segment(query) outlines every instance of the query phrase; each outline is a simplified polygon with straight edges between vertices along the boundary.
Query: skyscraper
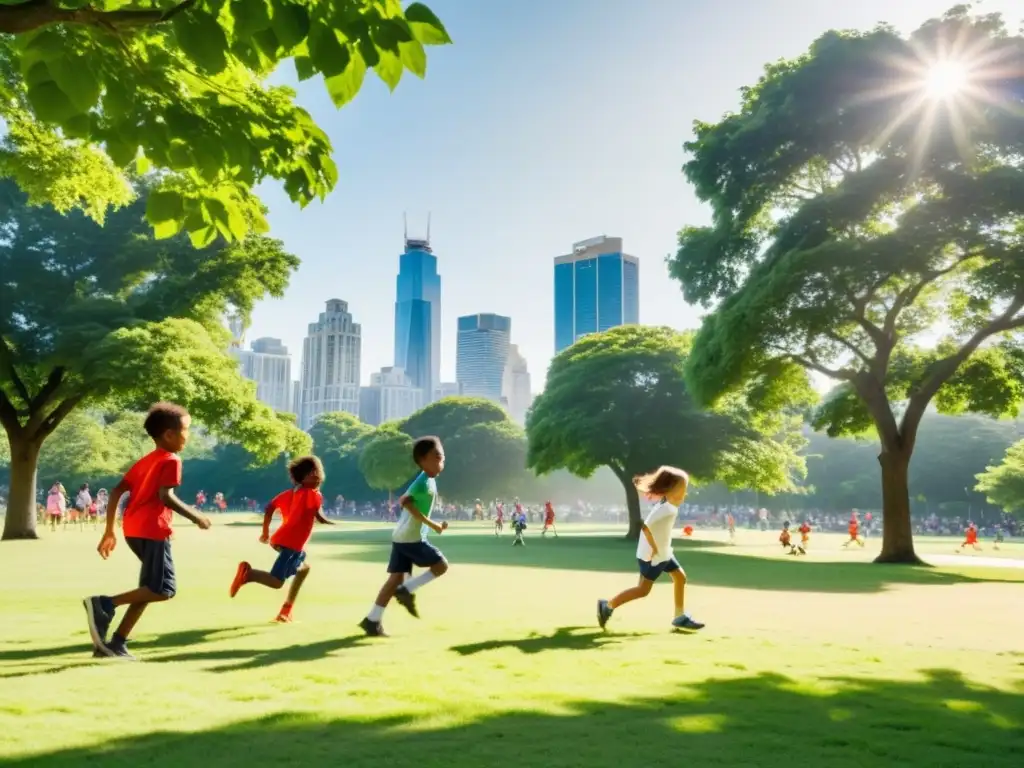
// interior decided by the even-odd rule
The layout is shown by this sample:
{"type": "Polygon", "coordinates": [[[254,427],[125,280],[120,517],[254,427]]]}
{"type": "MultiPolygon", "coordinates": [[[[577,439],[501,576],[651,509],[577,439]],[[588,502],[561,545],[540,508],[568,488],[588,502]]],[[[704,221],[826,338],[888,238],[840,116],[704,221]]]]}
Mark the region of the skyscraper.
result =
{"type": "Polygon", "coordinates": [[[527,412],[532,402],[531,381],[526,360],[520,352],[517,344],[509,344],[508,359],[503,373],[502,394],[502,399],[511,419],[517,423],[524,424],[527,412]]]}
{"type": "MultiPolygon", "coordinates": [[[[279,339],[265,337],[252,341],[250,350],[245,350],[233,343],[230,352],[238,361],[242,375],[257,384],[257,399],[279,412],[291,412],[293,407],[291,373],[291,359],[287,349],[279,339]]],[[[236,338],[242,339],[240,333],[236,338]]]]}
{"type": "Polygon", "coordinates": [[[320,314],[317,322],[309,324],[307,336],[303,344],[299,423],[303,429],[309,429],[320,414],[342,410],[358,416],[361,354],[361,326],[353,321],[346,302],[338,299],[326,301],[326,311],[320,314]]]}
{"type": "Polygon", "coordinates": [[[493,314],[478,314],[458,318],[456,378],[463,395],[486,398],[501,403],[504,372],[508,360],[511,328],[511,318],[493,314]]]}
{"type": "Polygon", "coordinates": [[[440,380],[440,316],[441,280],[437,268],[437,259],[429,245],[429,229],[425,239],[410,239],[406,233],[404,251],[400,258],[400,267],[396,282],[394,367],[402,368],[416,386],[424,392],[424,404],[431,402],[440,380]]]}
{"type": "Polygon", "coordinates": [[[423,406],[423,391],[413,384],[405,372],[395,367],[383,367],[380,372],[371,374],[370,385],[360,388],[360,406],[359,417],[364,423],[375,426],[391,420],[408,418],[423,406]]]}
{"type": "Polygon", "coordinates": [[[622,252],[622,238],[600,236],[573,244],[573,253],[556,257],[554,261],[554,281],[555,349],[556,353],[569,346],[586,334],[602,331],[621,325],[639,323],[638,259],[622,252]]]}

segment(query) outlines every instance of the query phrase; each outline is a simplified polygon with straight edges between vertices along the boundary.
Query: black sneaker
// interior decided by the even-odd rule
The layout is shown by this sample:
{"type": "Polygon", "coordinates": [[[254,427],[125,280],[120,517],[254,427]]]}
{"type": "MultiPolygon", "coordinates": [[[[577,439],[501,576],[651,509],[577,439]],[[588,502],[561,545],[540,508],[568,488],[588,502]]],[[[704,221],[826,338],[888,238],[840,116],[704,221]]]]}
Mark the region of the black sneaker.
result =
{"type": "Polygon", "coordinates": [[[694,620],[687,612],[673,619],[672,624],[675,628],[694,631],[702,629],[705,625],[704,624],[694,620]]]}
{"type": "Polygon", "coordinates": [[[608,620],[610,619],[613,613],[613,609],[611,608],[606,600],[599,600],[597,606],[597,615],[599,626],[604,629],[608,620]]]}
{"type": "Polygon", "coordinates": [[[419,619],[419,615],[416,606],[416,599],[414,594],[408,591],[405,586],[399,586],[394,595],[394,599],[414,617],[419,619]]]}
{"type": "Polygon", "coordinates": [[[89,630],[95,648],[101,648],[106,642],[107,633],[114,616],[114,612],[105,610],[102,597],[97,596],[84,599],[83,604],[86,611],[89,630]]]}
{"type": "Polygon", "coordinates": [[[115,638],[96,649],[104,656],[129,661],[133,661],[137,658],[128,651],[125,641],[115,638]]]}
{"type": "Polygon", "coordinates": [[[388,636],[383,627],[382,623],[373,621],[366,616],[359,624],[359,626],[365,633],[368,637],[386,637],[388,636]]]}

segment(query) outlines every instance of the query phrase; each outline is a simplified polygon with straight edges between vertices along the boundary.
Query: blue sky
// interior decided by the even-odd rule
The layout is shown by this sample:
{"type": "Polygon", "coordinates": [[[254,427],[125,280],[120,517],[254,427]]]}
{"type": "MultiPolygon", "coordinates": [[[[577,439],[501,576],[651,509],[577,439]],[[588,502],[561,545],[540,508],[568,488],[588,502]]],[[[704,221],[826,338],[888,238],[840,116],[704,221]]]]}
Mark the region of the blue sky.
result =
{"type": "MultiPolygon", "coordinates": [[[[393,94],[372,75],[353,104],[336,111],[318,80],[300,84],[300,101],[331,136],[340,173],[339,185],[326,202],[299,210],[276,185],[263,190],[274,235],[303,260],[284,298],[259,304],[247,337],[280,336],[291,350],[296,379],[305,331],[330,297],[346,300],[362,330],[362,379],[393,361],[395,275],[402,246],[403,211],[409,214],[410,234],[420,234],[431,211],[431,237],[442,277],[442,380],[454,380],[457,316],[491,311],[512,317],[512,337],[526,357],[538,392],[553,351],[552,259],[579,240],[601,234],[623,237],[626,251],[640,258],[640,322],[686,328],[698,325],[701,312],[685,305],[678,284],[669,280],[664,262],[682,225],[706,223],[708,212],[694,199],[680,171],[693,119],[715,120],[738,104],[738,88],[755,82],[765,62],[798,55],[828,28],[867,28],[881,19],[907,29],[955,4],[951,0],[531,0],[427,0],[454,37],[454,46],[430,49],[426,80],[407,76],[393,94]]],[[[1008,13],[1020,0],[987,0],[981,9],[1008,13]]]]}

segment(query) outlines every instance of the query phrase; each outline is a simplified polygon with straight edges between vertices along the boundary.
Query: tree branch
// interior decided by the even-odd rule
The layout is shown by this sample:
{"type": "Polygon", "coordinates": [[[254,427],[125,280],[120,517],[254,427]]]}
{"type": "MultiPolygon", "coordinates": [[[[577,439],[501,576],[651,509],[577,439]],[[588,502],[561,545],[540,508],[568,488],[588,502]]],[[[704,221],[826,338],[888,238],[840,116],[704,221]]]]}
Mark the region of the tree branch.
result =
{"type": "Polygon", "coordinates": [[[839,344],[847,349],[868,366],[872,365],[872,359],[858,347],[850,341],[831,331],[826,331],[822,334],[827,338],[839,344]]]}
{"type": "Polygon", "coordinates": [[[113,30],[143,27],[165,22],[196,4],[197,0],[185,0],[167,9],[101,11],[88,7],[77,9],[66,9],[55,6],[48,0],[32,0],[18,5],[0,5],[0,33],[17,34],[28,32],[48,25],[62,23],[95,26],[113,30]]]}
{"type": "Polygon", "coordinates": [[[802,366],[820,373],[833,379],[849,381],[853,381],[854,375],[852,371],[844,370],[830,369],[806,357],[795,354],[788,355],[793,361],[802,366]]]}
{"type": "Polygon", "coordinates": [[[866,373],[862,373],[854,378],[852,383],[855,391],[863,401],[873,419],[881,444],[888,449],[897,449],[902,447],[901,434],[891,407],[883,382],[873,375],[866,373]]]}
{"type": "Polygon", "coordinates": [[[949,273],[959,266],[961,262],[958,260],[948,268],[926,273],[922,280],[897,294],[891,308],[887,311],[882,330],[888,338],[892,338],[895,331],[895,327],[899,314],[916,300],[923,289],[939,278],[949,273]]]}
{"type": "Polygon", "coordinates": [[[3,359],[12,383],[19,396],[28,408],[30,407],[31,399],[26,386],[20,377],[18,376],[10,350],[5,340],[0,340],[0,353],[2,353],[3,359]]]}
{"type": "Polygon", "coordinates": [[[23,429],[20,423],[17,412],[4,391],[0,388],[0,423],[4,428],[8,435],[20,436],[23,429]]]}
{"type": "Polygon", "coordinates": [[[41,440],[49,436],[67,415],[77,407],[83,399],[84,395],[74,395],[61,402],[43,421],[36,431],[35,437],[41,440]]]}
{"type": "Polygon", "coordinates": [[[34,398],[29,403],[30,411],[38,410],[47,404],[49,400],[58,389],[63,382],[63,376],[66,370],[62,367],[58,366],[51,371],[46,382],[34,398]]]}

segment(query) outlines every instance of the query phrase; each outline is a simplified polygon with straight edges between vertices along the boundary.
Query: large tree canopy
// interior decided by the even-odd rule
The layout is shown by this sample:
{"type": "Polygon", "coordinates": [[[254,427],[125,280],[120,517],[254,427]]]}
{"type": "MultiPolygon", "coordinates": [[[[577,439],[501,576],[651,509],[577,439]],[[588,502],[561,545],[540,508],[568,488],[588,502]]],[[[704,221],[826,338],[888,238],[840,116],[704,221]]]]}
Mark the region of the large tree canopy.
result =
{"type": "Polygon", "coordinates": [[[729,403],[732,413],[705,411],[697,408],[686,391],[684,369],[692,337],[667,328],[625,326],[587,336],[557,355],[550,367],[544,392],[535,402],[527,419],[528,465],[541,475],[562,468],[585,478],[601,466],[608,466],[625,488],[630,521],[629,537],[638,538],[642,522],[639,501],[632,479],[663,464],[678,465],[702,481],[720,479],[734,485],[774,492],[792,489],[794,474],[802,472],[803,464],[797,453],[801,438],[784,419],[774,422],[778,440],[763,437],[751,424],[761,418],[766,428],[769,420],[738,409],[738,402],[729,403]]]}
{"type": "Polygon", "coordinates": [[[290,58],[301,81],[320,75],[333,102],[340,108],[355,96],[370,68],[393,90],[406,70],[422,78],[427,68],[424,46],[451,42],[443,25],[425,5],[414,2],[404,9],[399,0],[99,0],[3,0],[0,17],[0,115],[8,129],[0,159],[0,174],[14,177],[36,203],[50,202],[63,212],[78,206],[100,220],[108,206],[124,204],[132,194],[122,172],[138,166],[172,170],[145,210],[159,238],[186,230],[198,247],[211,244],[215,238],[242,239],[250,229],[265,230],[263,213],[253,186],[270,179],[282,182],[289,197],[302,206],[329,193],[338,179],[328,137],[296,103],[293,89],[265,84],[280,62],[290,58]]]}
{"type": "Polygon", "coordinates": [[[988,466],[977,477],[976,490],[985,494],[988,501],[999,506],[1012,513],[1024,513],[1024,441],[1019,441],[1008,448],[1005,455],[999,463],[988,466]]]}
{"type": "Polygon", "coordinates": [[[908,469],[922,415],[931,402],[944,412],[1015,413],[1024,389],[1024,353],[1015,332],[1024,326],[1024,106],[1024,37],[1008,35],[998,16],[970,17],[961,6],[904,38],[886,25],[865,33],[828,32],[801,58],[769,65],[758,84],[743,91],[740,109],[716,124],[698,123],[685,172],[700,198],[714,209],[713,226],[684,228],[672,269],[689,300],[717,305],[696,338],[686,378],[695,397],[705,405],[759,377],[768,385],[782,366],[796,366],[839,381],[840,386],[818,411],[816,423],[833,435],[875,431],[880,440],[885,533],[880,561],[916,562],[909,516],[908,469]],[[962,67],[966,82],[958,92],[939,92],[929,79],[934,67],[962,67]],[[926,332],[940,338],[933,347],[922,346],[926,332]]]}
{"type": "Polygon", "coordinates": [[[310,440],[288,417],[279,417],[255,399],[255,386],[241,377],[236,362],[227,354],[228,336],[220,317],[231,307],[245,315],[260,297],[281,294],[298,260],[273,240],[254,235],[232,244],[194,250],[183,236],[155,242],[144,221],[145,196],[111,215],[103,228],[77,211],[63,217],[50,207],[32,207],[11,181],[0,182],[0,307],[0,419],[11,450],[11,491],[4,538],[34,537],[33,510],[37,462],[42,444],[75,408],[94,406],[140,411],[155,400],[172,399],[188,406],[197,421],[214,432],[240,440],[259,460],[270,461],[282,453],[308,450],[310,440]]]}

